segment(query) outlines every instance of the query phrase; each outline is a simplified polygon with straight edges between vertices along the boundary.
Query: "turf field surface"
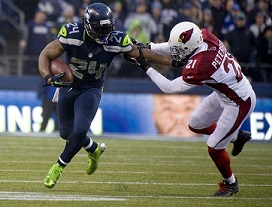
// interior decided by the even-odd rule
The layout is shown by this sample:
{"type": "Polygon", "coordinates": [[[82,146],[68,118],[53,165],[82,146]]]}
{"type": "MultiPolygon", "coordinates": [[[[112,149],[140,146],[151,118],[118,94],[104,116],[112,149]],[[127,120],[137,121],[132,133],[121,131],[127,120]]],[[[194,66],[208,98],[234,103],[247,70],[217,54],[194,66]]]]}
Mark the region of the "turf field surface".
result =
{"type": "MultiPolygon", "coordinates": [[[[42,137],[11,137],[1,136],[0,141],[0,206],[6,207],[59,206],[91,206],[98,207],[102,206],[119,207],[129,206],[146,207],[169,207],[173,206],[208,207],[224,207],[228,206],[235,207],[243,207],[272,206],[272,145],[267,143],[257,143],[252,141],[247,144],[241,154],[236,157],[231,157],[232,168],[239,182],[240,192],[231,197],[212,197],[213,193],[218,189],[218,184],[222,179],[208,155],[205,142],[154,140],[132,140],[108,138],[93,138],[99,142],[105,142],[108,148],[101,157],[98,170],[92,175],[87,175],[85,171],[87,163],[87,153],[82,149],[66,168],[55,187],[51,189],[45,188],[42,183],[43,179],[62,151],[65,143],[60,138],[42,137]]],[[[232,145],[227,149],[230,153],[232,145]]]]}

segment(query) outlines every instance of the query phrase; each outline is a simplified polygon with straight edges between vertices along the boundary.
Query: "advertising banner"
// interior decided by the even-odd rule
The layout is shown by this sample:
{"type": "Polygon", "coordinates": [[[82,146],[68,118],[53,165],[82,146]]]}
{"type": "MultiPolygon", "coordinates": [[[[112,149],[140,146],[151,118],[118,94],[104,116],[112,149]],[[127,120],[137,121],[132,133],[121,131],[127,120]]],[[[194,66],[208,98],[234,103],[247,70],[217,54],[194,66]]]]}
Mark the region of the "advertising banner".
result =
{"type": "MultiPolygon", "coordinates": [[[[188,128],[188,120],[193,110],[197,107],[204,97],[197,95],[183,95],[149,94],[108,93],[104,93],[100,105],[99,109],[89,131],[96,135],[100,135],[104,133],[129,134],[152,136],[157,135],[167,135],[175,137],[197,137],[198,135],[191,132],[188,128]]],[[[21,132],[25,133],[34,132],[40,132],[42,120],[42,101],[38,99],[36,91],[24,91],[0,90],[0,132],[21,132]]],[[[255,109],[251,116],[243,124],[242,129],[251,131],[253,139],[260,140],[270,140],[272,136],[272,98],[257,98],[257,104],[255,109]]],[[[55,114],[52,114],[46,127],[45,132],[49,133],[56,130],[56,123],[57,119],[55,114]]]]}

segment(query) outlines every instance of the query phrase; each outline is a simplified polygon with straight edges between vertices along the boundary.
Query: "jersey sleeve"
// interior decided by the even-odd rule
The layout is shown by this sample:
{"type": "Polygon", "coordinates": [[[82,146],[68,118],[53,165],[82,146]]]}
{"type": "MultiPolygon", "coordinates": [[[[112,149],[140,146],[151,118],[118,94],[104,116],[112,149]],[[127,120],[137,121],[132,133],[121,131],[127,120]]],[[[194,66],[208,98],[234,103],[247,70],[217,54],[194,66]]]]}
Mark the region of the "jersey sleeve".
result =
{"type": "Polygon", "coordinates": [[[147,72],[146,73],[155,84],[165,93],[173,93],[184,92],[193,88],[197,86],[190,84],[189,84],[184,81],[183,81],[182,77],[177,77],[176,79],[172,80],[170,80],[165,77],[157,71],[151,67],[147,70],[147,72]]]}
{"type": "Polygon", "coordinates": [[[150,45],[151,50],[152,50],[164,55],[170,55],[170,47],[168,42],[160,43],[155,43],[151,42],[150,45]]]}
{"type": "Polygon", "coordinates": [[[133,44],[127,33],[124,32],[124,37],[122,43],[121,52],[123,53],[131,51],[133,48],[133,44]]]}
{"type": "Polygon", "coordinates": [[[118,31],[113,31],[110,37],[109,38],[109,42],[107,45],[103,45],[104,49],[107,51],[117,53],[123,53],[130,52],[133,48],[133,44],[131,40],[127,34],[126,32],[118,31]]]}
{"type": "Polygon", "coordinates": [[[84,34],[84,29],[82,24],[78,23],[70,23],[63,25],[58,34],[58,39],[66,51],[68,49],[70,45],[80,46],[84,41],[83,42],[84,34]]]}

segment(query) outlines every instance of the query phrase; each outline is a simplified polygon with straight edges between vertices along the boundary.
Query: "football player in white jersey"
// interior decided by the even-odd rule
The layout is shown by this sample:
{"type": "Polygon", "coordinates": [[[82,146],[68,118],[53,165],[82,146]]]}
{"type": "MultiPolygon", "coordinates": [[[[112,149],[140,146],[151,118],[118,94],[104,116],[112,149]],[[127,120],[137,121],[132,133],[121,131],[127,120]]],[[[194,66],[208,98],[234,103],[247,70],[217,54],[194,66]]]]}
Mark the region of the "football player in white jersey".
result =
{"type": "Polygon", "coordinates": [[[173,59],[179,59],[184,62],[184,67],[181,76],[173,80],[169,80],[162,75],[153,68],[148,65],[142,52],[143,49],[147,55],[146,48],[139,47],[140,55],[136,58],[136,62],[147,74],[158,87],[165,93],[173,93],[184,92],[198,86],[205,85],[215,90],[201,102],[197,108],[191,115],[188,125],[193,132],[201,134],[209,135],[207,142],[209,155],[212,159],[224,179],[219,185],[219,190],[214,193],[214,196],[231,196],[239,191],[237,179],[232,171],[230,163],[230,158],[226,150],[229,143],[233,143],[232,155],[237,156],[242,150],[245,143],[251,139],[250,132],[239,130],[243,122],[247,119],[254,109],[256,102],[256,95],[250,83],[241,71],[241,67],[235,57],[228,53],[222,42],[214,35],[206,29],[201,29],[193,23],[189,22],[181,22],[172,28],[168,42],[155,44],[151,42],[150,46],[151,50],[167,55],[171,55],[173,59]]]}

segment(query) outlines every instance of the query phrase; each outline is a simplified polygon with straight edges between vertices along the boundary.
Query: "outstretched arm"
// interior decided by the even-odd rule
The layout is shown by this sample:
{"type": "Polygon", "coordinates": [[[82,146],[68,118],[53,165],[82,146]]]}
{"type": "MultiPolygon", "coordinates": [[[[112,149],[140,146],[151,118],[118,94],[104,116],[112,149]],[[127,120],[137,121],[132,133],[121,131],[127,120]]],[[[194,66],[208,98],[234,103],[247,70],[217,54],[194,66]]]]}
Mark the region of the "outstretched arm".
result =
{"type": "Polygon", "coordinates": [[[150,67],[146,61],[141,48],[139,50],[139,56],[135,59],[135,63],[139,65],[147,74],[156,85],[165,93],[172,93],[183,92],[197,86],[189,84],[183,81],[182,76],[177,78],[173,80],[170,80],[166,78],[161,74],[157,71],[151,67],[150,67]]]}
{"type": "MultiPolygon", "coordinates": [[[[161,64],[163,65],[172,66],[172,59],[170,55],[165,55],[161,54],[149,49],[150,48],[142,48],[142,51],[144,56],[148,62],[151,62],[161,64]]],[[[129,52],[125,54],[131,58],[135,58],[139,56],[139,51],[138,46],[134,44],[133,47],[133,49],[129,52]]]]}
{"type": "Polygon", "coordinates": [[[124,55],[124,56],[126,60],[134,62],[137,57],[139,57],[139,49],[141,49],[143,54],[143,55],[147,61],[147,62],[151,63],[152,62],[157,64],[169,66],[176,67],[180,68],[184,66],[187,61],[187,59],[174,59],[170,56],[169,51],[167,52],[168,48],[164,46],[169,44],[167,43],[161,43],[159,44],[152,44],[157,46],[154,48],[152,48],[152,50],[146,47],[142,47],[141,44],[134,44],[132,50],[124,55]],[[155,51],[157,50],[161,52],[159,52],[155,51]]]}
{"type": "Polygon", "coordinates": [[[193,88],[197,86],[193,85],[187,83],[183,81],[182,76],[179,77],[173,80],[170,80],[166,78],[161,74],[157,71],[151,67],[146,71],[147,74],[156,85],[165,93],[173,93],[184,92],[193,88]]]}

